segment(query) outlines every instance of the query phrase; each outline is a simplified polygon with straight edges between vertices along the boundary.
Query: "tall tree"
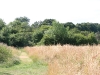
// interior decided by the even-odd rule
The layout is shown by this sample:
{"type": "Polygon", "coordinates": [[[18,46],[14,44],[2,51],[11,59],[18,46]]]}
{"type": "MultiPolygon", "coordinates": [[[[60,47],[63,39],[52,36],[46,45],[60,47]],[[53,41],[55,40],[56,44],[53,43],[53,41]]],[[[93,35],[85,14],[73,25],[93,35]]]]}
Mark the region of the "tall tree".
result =
{"type": "Polygon", "coordinates": [[[68,23],[63,23],[64,27],[69,27],[70,29],[75,27],[75,25],[71,22],[66,22],[68,23]]]}
{"type": "Polygon", "coordinates": [[[14,19],[19,21],[22,22],[30,22],[30,19],[24,16],[25,17],[21,17],[14,19]]]}
{"type": "Polygon", "coordinates": [[[45,19],[42,23],[42,25],[52,25],[54,21],[57,21],[54,19],[45,19]]]}
{"type": "Polygon", "coordinates": [[[65,44],[66,43],[67,35],[66,29],[63,25],[58,22],[53,22],[53,24],[52,28],[51,28],[45,32],[45,33],[41,41],[40,40],[40,45],[41,43],[46,45],[55,44],[65,44]]]}
{"type": "Polygon", "coordinates": [[[42,21],[35,21],[37,22],[33,22],[35,23],[31,25],[31,27],[36,28],[40,27],[42,25],[42,21]]]}

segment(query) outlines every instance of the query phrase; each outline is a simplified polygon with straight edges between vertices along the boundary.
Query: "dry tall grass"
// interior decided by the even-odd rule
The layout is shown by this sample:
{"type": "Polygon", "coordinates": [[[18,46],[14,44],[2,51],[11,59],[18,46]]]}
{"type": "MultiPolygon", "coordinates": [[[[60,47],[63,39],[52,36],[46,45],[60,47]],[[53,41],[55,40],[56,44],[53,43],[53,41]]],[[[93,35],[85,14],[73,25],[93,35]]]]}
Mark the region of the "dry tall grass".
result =
{"type": "Polygon", "coordinates": [[[25,49],[29,55],[30,57],[34,59],[34,57],[38,59],[44,60],[44,61],[48,63],[48,70],[47,75],[100,75],[100,48],[99,44],[98,46],[74,46],[68,45],[60,46],[62,45],[58,45],[56,46],[41,46],[29,47],[25,47],[25,49]]]}

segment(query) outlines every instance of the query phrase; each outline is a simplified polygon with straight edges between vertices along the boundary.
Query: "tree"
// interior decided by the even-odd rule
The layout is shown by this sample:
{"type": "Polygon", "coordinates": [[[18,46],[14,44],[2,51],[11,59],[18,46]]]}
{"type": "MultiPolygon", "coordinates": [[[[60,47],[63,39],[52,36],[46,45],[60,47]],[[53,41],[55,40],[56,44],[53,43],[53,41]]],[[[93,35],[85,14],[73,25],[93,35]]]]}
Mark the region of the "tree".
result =
{"type": "Polygon", "coordinates": [[[99,44],[100,42],[100,32],[96,32],[95,35],[95,36],[97,40],[99,44]]]}
{"type": "Polygon", "coordinates": [[[45,33],[41,41],[40,40],[40,44],[50,45],[51,44],[62,44],[62,45],[66,43],[67,35],[66,27],[65,29],[63,25],[62,25],[58,22],[53,22],[53,24],[52,28],[51,28],[45,32],[45,33]]]}
{"type": "Polygon", "coordinates": [[[76,28],[72,29],[68,31],[68,36],[67,43],[69,44],[76,45],[87,44],[87,40],[86,36],[81,33],[81,31],[80,31],[76,28]]]}
{"type": "Polygon", "coordinates": [[[8,25],[12,31],[12,33],[24,32],[29,31],[30,32],[31,31],[31,27],[30,27],[29,23],[24,21],[22,22],[19,20],[14,20],[14,21],[9,23],[8,25]]]}
{"type": "Polygon", "coordinates": [[[4,26],[5,28],[5,23],[1,18],[0,20],[0,31],[4,26]]]}
{"type": "Polygon", "coordinates": [[[54,19],[45,19],[42,23],[42,25],[52,25],[54,21],[57,21],[54,19]]]}
{"type": "Polygon", "coordinates": [[[96,40],[95,36],[93,32],[89,34],[88,37],[88,42],[90,45],[97,44],[98,44],[97,39],[96,40]]]}
{"type": "Polygon", "coordinates": [[[39,31],[35,31],[32,35],[32,40],[33,38],[32,42],[33,40],[33,45],[37,45],[38,41],[39,43],[40,41],[43,37],[43,32],[39,31]]]}
{"type": "Polygon", "coordinates": [[[67,32],[65,27],[64,29],[64,26],[58,22],[53,22],[53,32],[55,36],[56,40],[54,40],[58,43],[62,43],[61,44],[67,43],[65,41],[67,37],[67,32]]]}
{"type": "Polygon", "coordinates": [[[31,27],[36,28],[40,27],[42,25],[42,21],[35,21],[37,22],[33,22],[35,23],[31,25],[31,27]]]}
{"type": "Polygon", "coordinates": [[[9,36],[11,33],[10,28],[6,26],[7,27],[3,27],[3,28],[0,32],[0,42],[2,42],[8,44],[9,44],[9,36]]]}
{"type": "Polygon", "coordinates": [[[9,45],[12,46],[19,47],[32,46],[34,44],[29,42],[32,41],[33,37],[32,38],[32,33],[26,32],[27,33],[22,32],[21,33],[13,34],[12,33],[9,37],[9,45]]]}
{"type": "Polygon", "coordinates": [[[24,16],[25,17],[21,17],[14,19],[21,22],[30,22],[30,19],[24,16]]]}
{"type": "Polygon", "coordinates": [[[97,32],[100,32],[100,24],[98,24],[97,27],[97,32]]]}
{"type": "Polygon", "coordinates": [[[83,23],[79,24],[76,24],[76,26],[79,30],[84,31],[97,32],[98,30],[98,25],[100,24],[96,23],[83,23]]]}
{"type": "Polygon", "coordinates": [[[69,27],[70,29],[75,27],[75,25],[71,22],[66,22],[68,23],[63,23],[64,27],[69,27]]]}

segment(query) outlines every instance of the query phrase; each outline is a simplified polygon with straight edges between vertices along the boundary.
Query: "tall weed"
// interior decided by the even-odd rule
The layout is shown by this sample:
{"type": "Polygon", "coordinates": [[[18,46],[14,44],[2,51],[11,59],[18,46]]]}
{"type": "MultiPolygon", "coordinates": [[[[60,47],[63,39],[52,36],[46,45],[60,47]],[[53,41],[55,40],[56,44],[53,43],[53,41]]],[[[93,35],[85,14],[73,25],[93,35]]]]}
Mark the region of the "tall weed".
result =
{"type": "Polygon", "coordinates": [[[25,47],[25,49],[30,57],[33,56],[39,57],[37,58],[43,60],[48,63],[48,70],[46,75],[100,75],[100,48],[99,44],[98,46],[88,46],[90,45],[84,46],[78,46],[66,45],[60,46],[62,45],[58,45],[54,46],[41,46],[29,47],[25,47]]]}

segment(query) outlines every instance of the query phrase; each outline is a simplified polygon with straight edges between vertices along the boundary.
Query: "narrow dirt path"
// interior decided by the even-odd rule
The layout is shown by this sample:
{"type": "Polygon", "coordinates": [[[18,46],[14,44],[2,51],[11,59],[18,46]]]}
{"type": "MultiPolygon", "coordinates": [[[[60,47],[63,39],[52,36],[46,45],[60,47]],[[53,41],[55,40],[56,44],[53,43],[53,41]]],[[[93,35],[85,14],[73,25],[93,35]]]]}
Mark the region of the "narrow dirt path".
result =
{"type": "Polygon", "coordinates": [[[30,59],[29,56],[26,54],[28,53],[22,52],[21,53],[19,57],[20,59],[23,63],[31,63],[32,61],[31,57],[30,59]]]}

